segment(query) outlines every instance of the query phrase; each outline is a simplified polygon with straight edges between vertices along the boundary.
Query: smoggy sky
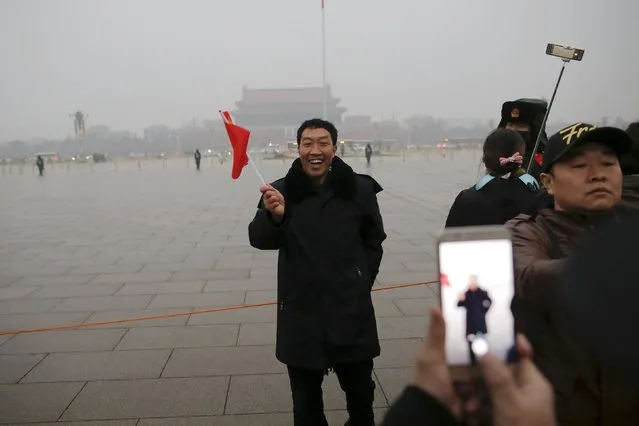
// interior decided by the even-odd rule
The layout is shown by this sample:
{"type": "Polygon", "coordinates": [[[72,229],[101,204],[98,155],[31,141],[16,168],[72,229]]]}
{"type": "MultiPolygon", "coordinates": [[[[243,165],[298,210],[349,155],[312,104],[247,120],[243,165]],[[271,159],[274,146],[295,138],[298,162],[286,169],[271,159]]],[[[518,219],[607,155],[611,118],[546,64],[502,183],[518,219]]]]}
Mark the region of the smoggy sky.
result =
{"type": "MultiPolygon", "coordinates": [[[[38,137],[64,137],[74,129],[68,115],[78,108],[89,113],[88,125],[99,124],[140,133],[146,125],[162,123],[178,127],[184,120],[215,118],[218,109],[234,109],[244,84],[251,88],[317,86],[322,85],[321,24],[321,0],[1,0],[0,5],[0,141],[38,137]]],[[[446,118],[498,119],[502,101],[522,97],[550,97],[562,62],[545,55],[545,45],[550,41],[586,49],[583,63],[569,63],[550,120],[596,121],[605,116],[639,119],[639,2],[635,0],[585,1],[571,0],[487,0],[325,0],[328,83],[350,113],[402,119],[417,113],[446,118]]]]}

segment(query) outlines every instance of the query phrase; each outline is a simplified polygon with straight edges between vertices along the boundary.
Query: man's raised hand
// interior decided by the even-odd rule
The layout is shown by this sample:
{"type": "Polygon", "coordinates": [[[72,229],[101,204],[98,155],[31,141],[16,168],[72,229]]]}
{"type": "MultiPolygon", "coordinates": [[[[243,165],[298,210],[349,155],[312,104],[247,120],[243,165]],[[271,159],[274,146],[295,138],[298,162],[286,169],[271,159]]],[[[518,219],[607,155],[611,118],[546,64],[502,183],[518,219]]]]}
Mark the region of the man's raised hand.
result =
{"type": "Polygon", "coordinates": [[[265,184],[260,186],[260,191],[263,195],[263,203],[266,210],[270,212],[273,218],[276,222],[280,222],[283,219],[285,211],[285,202],[284,198],[281,193],[272,186],[273,185],[265,184]]]}

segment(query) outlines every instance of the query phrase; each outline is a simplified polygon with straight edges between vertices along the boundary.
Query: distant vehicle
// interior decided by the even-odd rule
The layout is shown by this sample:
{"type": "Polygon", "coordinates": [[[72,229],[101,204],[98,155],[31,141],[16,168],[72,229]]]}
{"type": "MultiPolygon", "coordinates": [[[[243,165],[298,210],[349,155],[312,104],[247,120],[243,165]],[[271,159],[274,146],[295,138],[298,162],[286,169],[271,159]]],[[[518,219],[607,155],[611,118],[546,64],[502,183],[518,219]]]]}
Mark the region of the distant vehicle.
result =
{"type": "Polygon", "coordinates": [[[102,153],[94,153],[92,156],[94,163],[103,163],[107,161],[107,155],[102,153]]]}
{"type": "Polygon", "coordinates": [[[39,153],[35,153],[35,157],[37,158],[38,156],[42,157],[45,162],[48,163],[53,163],[61,161],[59,155],[55,152],[41,152],[39,153]]]}
{"type": "Polygon", "coordinates": [[[286,153],[281,150],[280,146],[273,143],[269,143],[267,147],[262,150],[263,155],[265,159],[277,159],[284,158],[286,153]]]}

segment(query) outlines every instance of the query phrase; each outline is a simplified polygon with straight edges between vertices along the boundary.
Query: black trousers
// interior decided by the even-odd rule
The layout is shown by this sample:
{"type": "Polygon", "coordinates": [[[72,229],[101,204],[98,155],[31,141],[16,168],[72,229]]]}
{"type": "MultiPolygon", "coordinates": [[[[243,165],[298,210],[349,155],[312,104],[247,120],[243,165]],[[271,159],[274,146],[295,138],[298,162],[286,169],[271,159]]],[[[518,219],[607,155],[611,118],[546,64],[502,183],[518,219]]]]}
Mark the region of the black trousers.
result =
{"type": "MultiPolygon", "coordinates": [[[[340,386],[345,393],[349,418],[348,426],[374,426],[374,418],[373,407],[375,384],[372,379],[373,359],[364,362],[344,364],[339,364],[334,367],[340,386]]],[[[322,385],[325,374],[323,370],[309,370],[296,367],[288,366],[288,371],[293,400],[294,426],[328,426],[324,413],[322,385]]]]}
{"type": "Polygon", "coordinates": [[[473,350],[472,347],[472,342],[470,341],[468,341],[468,346],[470,361],[470,365],[476,365],[477,363],[476,355],[475,355],[473,350]]]}

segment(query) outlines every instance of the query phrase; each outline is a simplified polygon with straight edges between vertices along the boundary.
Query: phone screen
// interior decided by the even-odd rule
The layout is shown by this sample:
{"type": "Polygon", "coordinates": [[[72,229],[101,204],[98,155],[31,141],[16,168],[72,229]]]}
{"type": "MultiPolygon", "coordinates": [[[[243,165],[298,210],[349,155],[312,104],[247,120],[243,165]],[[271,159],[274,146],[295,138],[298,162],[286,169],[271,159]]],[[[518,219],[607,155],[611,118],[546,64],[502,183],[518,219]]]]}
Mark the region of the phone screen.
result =
{"type": "Polygon", "coordinates": [[[512,246],[510,239],[495,239],[460,241],[441,241],[438,246],[442,311],[446,324],[446,355],[448,364],[455,366],[475,365],[478,357],[490,352],[507,362],[516,362],[514,322],[511,310],[511,304],[514,293],[514,280],[512,246]]]}

